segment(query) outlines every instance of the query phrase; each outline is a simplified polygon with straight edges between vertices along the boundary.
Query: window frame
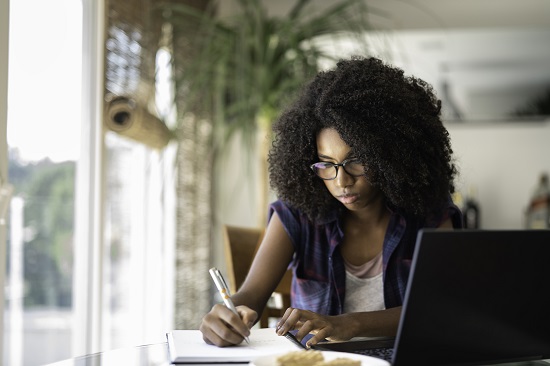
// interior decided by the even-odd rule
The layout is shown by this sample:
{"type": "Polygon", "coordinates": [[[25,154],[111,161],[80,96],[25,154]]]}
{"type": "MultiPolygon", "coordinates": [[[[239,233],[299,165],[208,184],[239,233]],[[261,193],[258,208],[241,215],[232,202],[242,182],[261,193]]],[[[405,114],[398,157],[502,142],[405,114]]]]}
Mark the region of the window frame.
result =
{"type": "MultiPolygon", "coordinates": [[[[8,159],[7,136],[7,104],[8,82],[9,36],[9,1],[0,1],[0,112],[0,190],[6,184],[8,184],[8,159]]],[[[4,218],[0,216],[0,281],[3,289],[5,286],[7,232],[4,218]]],[[[4,358],[4,320],[2,315],[0,318],[0,363],[4,358]]],[[[5,299],[4,291],[0,291],[0,314],[4,315],[5,299]]],[[[0,211],[0,215],[5,214],[0,211]]]]}
{"type": "Polygon", "coordinates": [[[103,93],[103,54],[105,0],[82,0],[83,31],[82,50],[83,54],[82,77],[82,111],[81,154],[77,165],[75,201],[75,223],[73,289],[73,313],[74,311],[72,352],[75,356],[101,351],[102,315],[101,307],[102,301],[102,235],[103,222],[102,218],[104,189],[103,184],[104,179],[103,162],[104,151],[102,115],[103,93]]]}

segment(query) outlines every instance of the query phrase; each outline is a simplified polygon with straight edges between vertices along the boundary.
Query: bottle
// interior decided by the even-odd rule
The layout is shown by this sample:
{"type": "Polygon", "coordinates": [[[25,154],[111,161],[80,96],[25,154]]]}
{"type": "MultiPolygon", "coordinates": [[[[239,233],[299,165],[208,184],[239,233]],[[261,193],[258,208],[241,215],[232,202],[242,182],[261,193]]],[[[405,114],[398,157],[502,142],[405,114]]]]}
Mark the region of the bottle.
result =
{"type": "Polygon", "coordinates": [[[480,229],[480,207],[479,203],[477,199],[477,194],[474,186],[470,186],[468,195],[465,200],[463,208],[464,224],[466,229],[480,229]]]}
{"type": "Polygon", "coordinates": [[[541,229],[550,228],[550,187],[548,173],[541,173],[538,183],[531,196],[528,210],[527,229],[541,229]]]}
{"type": "Polygon", "coordinates": [[[550,194],[549,178],[547,173],[541,173],[538,184],[535,189],[532,195],[532,201],[534,202],[539,201],[543,202],[543,203],[547,201],[550,194]]]}
{"type": "Polygon", "coordinates": [[[455,191],[452,195],[452,200],[454,204],[462,210],[463,210],[464,206],[464,200],[461,192],[457,191],[455,191]]]}

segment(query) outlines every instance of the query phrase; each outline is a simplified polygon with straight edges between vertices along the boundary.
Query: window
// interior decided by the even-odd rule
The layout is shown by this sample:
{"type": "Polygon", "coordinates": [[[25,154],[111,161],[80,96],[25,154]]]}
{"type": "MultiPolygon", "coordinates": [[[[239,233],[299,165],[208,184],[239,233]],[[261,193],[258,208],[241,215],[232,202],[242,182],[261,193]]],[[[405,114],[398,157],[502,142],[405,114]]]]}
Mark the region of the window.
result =
{"type": "MultiPolygon", "coordinates": [[[[102,90],[101,60],[103,50],[98,41],[102,24],[102,2],[91,0],[20,0],[10,2],[10,50],[8,105],[9,182],[16,188],[9,212],[4,333],[4,364],[15,366],[44,364],[96,351],[164,341],[164,333],[172,327],[172,315],[173,201],[173,146],[158,152],[112,133],[104,134],[101,128],[101,101],[96,90],[102,90]]],[[[166,94],[170,89],[169,76],[158,85],[164,117],[172,115],[166,94]]],[[[165,53],[159,53],[159,75],[165,75],[170,70],[165,53]]]]}
{"type": "Polygon", "coordinates": [[[81,34],[81,3],[73,1],[48,1],[29,0],[10,2],[10,33],[7,136],[9,149],[8,179],[15,188],[9,215],[8,232],[4,342],[4,363],[16,366],[46,363],[69,357],[72,350],[66,346],[71,340],[73,248],[74,176],[79,153],[80,125],[76,116],[80,116],[81,34]],[[40,353],[28,351],[42,349],[40,353]]]}

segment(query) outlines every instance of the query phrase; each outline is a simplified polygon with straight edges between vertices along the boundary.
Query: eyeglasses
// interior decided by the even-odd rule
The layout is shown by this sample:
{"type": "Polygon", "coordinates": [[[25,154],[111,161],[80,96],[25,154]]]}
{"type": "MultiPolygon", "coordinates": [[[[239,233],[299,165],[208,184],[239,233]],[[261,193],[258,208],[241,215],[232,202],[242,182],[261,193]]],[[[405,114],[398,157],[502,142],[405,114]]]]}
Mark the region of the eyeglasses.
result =
{"type": "Polygon", "coordinates": [[[366,169],[357,159],[353,158],[351,159],[345,159],[342,163],[336,164],[328,162],[318,162],[311,165],[310,167],[315,173],[318,177],[324,180],[332,180],[336,178],[338,174],[338,167],[341,166],[345,171],[345,172],[354,177],[364,176],[366,169]]]}

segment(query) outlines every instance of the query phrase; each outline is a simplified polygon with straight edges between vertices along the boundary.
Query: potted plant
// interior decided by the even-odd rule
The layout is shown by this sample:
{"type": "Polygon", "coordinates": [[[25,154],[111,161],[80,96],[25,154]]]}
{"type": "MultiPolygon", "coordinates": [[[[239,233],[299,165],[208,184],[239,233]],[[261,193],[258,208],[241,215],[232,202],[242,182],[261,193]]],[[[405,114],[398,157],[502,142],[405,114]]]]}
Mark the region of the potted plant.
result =
{"type": "Polygon", "coordinates": [[[366,4],[361,0],[344,0],[325,3],[325,8],[319,8],[319,2],[308,0],[296,0],[285,16],[272,16],[260,0],[234,0],[234,13],[224,17],[214,16],[218,2],[210,2],[208,7],[199,9],[188,1],[184,3],[173,1],[163,5],[167,19],[172,26],[175,37],[175,55],[178,73],[176,78],[178,105],[181,115],[192,114],[193,118],[207,119],[211,125],[212,162],[217,162],[220,154],[236,134],[240,134],[248,151],[256,153],[247,156],[259,156],[260,172],[260,187],[259,208],[263,217],[267,205],[268,193],[267,170],[267,152],[270,139],[271,125],[287,101],[308,80],[319,71],[321,61],[333,58],[327,50],[327,45],[339,37],[355,37],[359,42],[368,28],[366,4]],[[185,54],[178,55],[178,41],[180,49],[185,49],[185,54]]]}
{"type": "MultiPolygon", "coordinates": [[[[216,247],[216,233],[221,232],[216,218],[220,210],[216,205],[217,165],[224,161],[226,149],[237,135],[244,141],[244,152],[249,152],[245,161],[230,161],[225,165],[252,166],[252,171],[260,171],[259,196],[257,196],[257,227],[263,224],[268,200],[267,165],[266,156],[270,139],[271,125],[287,101],[320,67],[320,62],[331,57],[326,48],[332,44],[330,40],[343,36],[360,40],[368,28],[366,20],[367,10],[363,0],[337,0],[324,2],[325,7],[319,10],[320,1],[296,0],[284,17],[270,15],[266,9],[267,0],[232,0],[233,10],[229,16],[215,16],[221,1],[187,0],[169,0],[159,5],[164,19],[163,33],[172,37],[164,37],[166,47],[171,49],[174,68],[175,102],[178,112],[176,175],[176,248],[175,301],[176,307],[175,322],[180,327],[196,327],[210,302],[208,269],[219,250],[210,251],[211,243],[216,247]]],[[[222,0],[225,7],[230,0],[222,0]]]]}

